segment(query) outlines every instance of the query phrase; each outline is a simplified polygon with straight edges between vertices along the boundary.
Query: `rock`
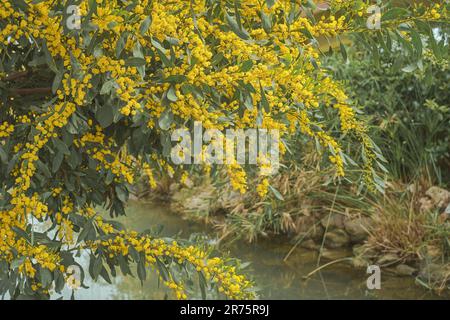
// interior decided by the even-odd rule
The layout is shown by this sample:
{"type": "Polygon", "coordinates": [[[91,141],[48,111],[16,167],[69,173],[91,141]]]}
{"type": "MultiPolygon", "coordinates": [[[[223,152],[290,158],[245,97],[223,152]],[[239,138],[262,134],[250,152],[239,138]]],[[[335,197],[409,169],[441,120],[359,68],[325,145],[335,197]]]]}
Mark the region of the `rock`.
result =
{"type": "Polygon", "coordinates": [[[426,246],[426,256],[432,260],[434,259],[438,259],[442,258],[443,254],[444,254],[442,250],[441,246],[437,245],[432,245],[430,244],[426,246]]]}
{"type": "Polygon", "coordinates": [[[430,211],[434,209],[438,209],[445,214],[446,213],[450,213],[450,192],[444,189],[434,186],[427,190],[425,194],[426,196],[419,199],[420,207],[420,211],[430,211]]]}
{"type": "Polygon", "coordinates": [[[430,210],[434,209],[434,204],[432,200],[427,197],[423,197],[419,199],[420,206],[420,210],[424,212],[428,211],[432,211],[430,210]]]}
{"type": "Polygon", "coordinates": [[[363,258],[358,256],[359,257],[354,257],[351,261],[352,265],[356,268],[362,268],[368,266],[370,264],[369,261],[363,258]]]}
{"type": "Polygon", "coordinates": [[[181,187],[179,183],[172,183],[171,185],[170,183],[169,190],[172,194],[173,193],[181,189],[179,188],[181,187]]]}
{"type": "Polygon", "coordinates": [[[344,247],[350,244],[350,237],[344,230],[340,229],[335,229],[337,230],[330,231],[325,234],[325,246],[328,248],[339,248],[344,247]]]}
{"type": "Polygon", "coordinates": [[[304,237],[304,239],[316,239],[314,240],[321,239],[323,236],[324,230],[322,226],[321,225],[317,223],[316,219],[312,216],[300,216],[297,220],[296,218],[295,225],[296,231],[300,237],[304,237]]]}
{"type": "Polygon", "coordinates": [[[440,209],[445,209],[450,203],[450,192],[444,189],[435,186],[430,188],[426,191],[426,195],[431,198],[431,199],[436,207],[440,209]]]}
{"type": "Polygon", "coordinates": [[[361,242],[367,239],[368,235],[368,231],[371,225],[372,220],[370,218],[366,217],[361,217],[351,220],[345,220],[344,223],[345,229],[350,236],[352,242],[357,243],[361,242]]]}
{"type": "Polygon", "coordinates": [[[448,213],[442,213],[439,218],[442,223],[447,222],[445,221],[450,221],[450,214],[448,213]]]}
{"type": "Polygon", "coordinates": [[[400,264],[395,268],[395,272],[397,275],[404,276],[411,276],[415,274],[417,270],[414,268],[405,264],[400,264]]]}
{"type": "Polygon", "coordinates": [[[327,248],[323,249],[321,253],[321,257],[322,257],[329,260],[336,260],[344,258],[352,256],[350,255],[352,254],[348,252],[348,250],[335,250],[325,249],[327,248]]]}
{"type": "Polygon", "coordinates": [[[344,227],[344,216],[340,214],[337,214],[333,213],[329,215],[324,215],[326,216],[321,219],[321,225],[326,229],[328,225],[328,230],[335,229],[343,229],[344,227]]]}
{"type": "Polygon", "coordinates": [[[312,231],[310,232],[310,236],[313,240],[318,241],[322,241],[324,233],[325,233],[325,229],[319,224],[318,225],[314,225],[312,231]]]}
{"type": "Polygon", "coordinates": [[[413,183],[413,184],[408,185],[406,189],[409,192],[413,194],[416,193],[418,188],[417,188],[416,184],[413,183]]]}
{"type": "Polygon", "coordinates": [[[377,264],[380,265],[387,265],[392,264],[401,260],[396,254],[386,254],[382,256],[377,260],[377,264]]]}
{"type": "Polygon", "coordinates": [[[318,250],[320,246],[311,239],[303,241],[302,241],[300,245],[303,248],[311,250],[318,250]]]}
{"type": "Polygon", "coordinates": [[[429,281],[438,281],[440,282],[449,277],[450,273],[450,265],[446,265],[431,263],[427,264],[421,268],[419,275],[420,277],[429,281]]]}
{"type": "Polygon", "coordinates": [[[364,259],[368,259],[372,260],[376,258],[378,255],[378,253],[371,247],[367,245],[354,245],[352,249],[354,257],[363,257],[364,259]]]}

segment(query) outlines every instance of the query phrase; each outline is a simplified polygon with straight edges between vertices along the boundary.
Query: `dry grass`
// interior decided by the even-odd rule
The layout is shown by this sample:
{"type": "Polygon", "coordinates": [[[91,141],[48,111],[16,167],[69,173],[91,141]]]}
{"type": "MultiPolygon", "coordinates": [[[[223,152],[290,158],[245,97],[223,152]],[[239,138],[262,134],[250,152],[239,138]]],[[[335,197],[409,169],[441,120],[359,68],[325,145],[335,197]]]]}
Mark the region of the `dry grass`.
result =
{"type": "Polygon", "coordinates": [[[400,262],[405,262],[418,260],[422,260],[427,256],[438,257],[442,257],[447,250],[448,242],[448,237],[450,233],[449,223],[440,216],[436,210],[427,211],[421,210],[420,199],[424,196],[419,192],[405,190],[405,186],[398,185],[391,185],[384,197],[375,202],[371,202],[371,206],[375,207],[375,215],[373,215],[374,224],[369,237],[367,244],[370,248],[377,251],[382,255],[393,255],[397,256],[400,262]]]}
{"type": "Polygon", "coordinates": [[[440,292],[447,290],[450,279],[450,221],[445,214],[439,214],[439,209],[425,210],[420,205],[424,195],[423,190],[428,189],[423,185],[418,185],[406,187],[397,183],[389,187],[385,196],[376,202],[371,202],[371,206],[375,207],[375,212],[369,238],[361,251],[367,258],[383,267],[388,267],[403,264],[411,265],[418,270],[417,279],[418,283],[430,289],[440,292]]]}

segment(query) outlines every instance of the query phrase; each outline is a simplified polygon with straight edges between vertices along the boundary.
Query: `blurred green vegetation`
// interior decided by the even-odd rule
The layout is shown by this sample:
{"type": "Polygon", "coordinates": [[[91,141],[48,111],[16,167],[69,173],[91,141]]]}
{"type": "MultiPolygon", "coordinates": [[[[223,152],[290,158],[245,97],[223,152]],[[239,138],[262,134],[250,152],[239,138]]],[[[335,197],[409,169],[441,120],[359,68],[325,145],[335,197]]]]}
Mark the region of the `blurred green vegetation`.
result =
{"type": "Polygon", "coordinates": [[[353,98],[364,112],[371,117],[372,131],[371,136],[382,151],[387,160],[387,168],[392,177],[408,183],[420,179],[425,179],[431,184],[449,185],[450,181],[450,67],[448,50],[439,60],[426,50],[422,60],[416,65],[409,65],[409,57],[401,50],[393,50],[389,52],[381,52],[379,61],[374,62],[372,53],[359,46],[351,50],[348,63],[344,63],[339,55],[331,55],[326,62],[329,68],[343,81],[347,83],[353,98]]]}

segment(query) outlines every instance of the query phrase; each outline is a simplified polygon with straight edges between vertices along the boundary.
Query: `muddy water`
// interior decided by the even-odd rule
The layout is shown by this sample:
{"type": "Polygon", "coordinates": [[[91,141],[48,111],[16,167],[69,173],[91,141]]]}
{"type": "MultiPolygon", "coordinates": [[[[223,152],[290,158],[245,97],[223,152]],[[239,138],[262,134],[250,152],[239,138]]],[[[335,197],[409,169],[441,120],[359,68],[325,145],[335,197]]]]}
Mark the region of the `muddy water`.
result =
{"type": "MultiPolygon", "coordinates": [[[[261,241],[257,244],[237,243],[224,250],[228,251],[235,257],[251,263],[247,270],[253,277],[261,290],[260,294],[261,298],[270,299],[415,299],[434,299],[438,297],[423,289],[414,283],[414,279],[395,277],[383,274],[381,278],[381,290],[367,290],[366,282],[368,275],[362,270],[356,270],[344,264],[335,264],[324,269],[305,281],[304,276],[317,268],[317,255],[313,252],[297,248],[285,263],[283,259],[292,246],[274,241],[261,241]]],[[[178,216],[170,213],[167,207],[157,205],[150,203],[130,202],[127,209],[127,217],[122,217],[118,219],[128,227],[140,231],[159,225],[163,227],[162,235],[171,237],[178,235],[185,238],[194,233],[201,233],[206,235],[214,242],[214,234],[207,230],[201,225],[183,220],[178,216]]],[[[89,278],[86,282],[90,288],[89,290],[78,290],[75,295],[76,299],[163,299],[166,293],[165,289],[159,286],[157,279],[154,275],[142,285],[137,279],[117,277],[112,286],[104,282],[93,283],[89,278]]],[[[64,297],[69,298],[71,293],[65,292],[64,297]]]]}

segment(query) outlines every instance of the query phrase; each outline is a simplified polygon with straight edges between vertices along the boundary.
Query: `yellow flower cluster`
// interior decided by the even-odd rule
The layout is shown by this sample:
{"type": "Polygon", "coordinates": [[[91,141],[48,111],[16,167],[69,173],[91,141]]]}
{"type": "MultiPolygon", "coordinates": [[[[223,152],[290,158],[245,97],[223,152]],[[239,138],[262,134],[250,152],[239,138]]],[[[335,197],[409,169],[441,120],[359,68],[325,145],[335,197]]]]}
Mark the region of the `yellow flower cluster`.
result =
{"type": "Polygon", "coordinates": [[[151,189],[155,189],[157,186],[156,180],[155,180],[154,176],[153,171],[149,165],[148,163],[144,163],[143,166],[143,171],[144,175],[148,178],[148,182],[151,189]]]}
{"type": "Polygon", "coordinates": [[[5,2],[0,3],[0,18],[3,19],[9,18],[15,14],[14,10],[10,3],[7,1],[3,1],[5,2]]]}
{"type": "Polygon", "coordinates": [[[57,94],[60,100],[64,100],[64,96],[69,96],[73,98],[74,103],[79,106],[83,106],[85,103],[86,90],[93,87],[91,86],[93,85],[88,82],[92,79],[92,75],[88,74],[80,81],[74,78],[70,78],[69,74],[65,74],[63,81],[62,79],[63,87],[64,91],[58,90],[57,94]]]}
{"type": "MultiPolygon", "coordinates": [[[[425,8],[424,12],[421,17],[421,18],[429,20],[439,20],[443,18],[447,18],[449,13],[448,12],[447,7],[438,3],[434,3],[434,4],[430,6],[425,8]]],[[[415,8],[417,12],[419,9],[423,9],[423,4],[417,4],[415,8]]]]}
{"type": "Polygon", "coordinates": [[[230,182],[233,188],[233,189],[237,190],[242,194],[246,192],[247,188],[247,182],[246,173],[242,167],[238,164],[237,163],[234,163],[227,165],[227,171],[230,177],[230,182]]]}
{"type": "Polygon", "coordinates": [[[258,184],[256,188],[257,191],[260,197],[263,198],[267,195],[269,186],[269,180],[266,178],[264,178],[261,183],[258,184]]]}
{"type": "Polygon", "coordinates": [[[123,18],[119,16],[113,14],[111,7],[106,6],[108,7],[99,7],[93,17],[92,22],[98,27],[100,32],[102,32],[106,30],[112,30],[116,32],[117,32],[121,31],[119,26],[123,23],[123,18]]]}
{"type": "Polygon", "coordinates": [[[115,231],[114,230],[113,226],[109,223],[105,223],[103,219],[99,216],[96,216],[95,219],[97,223],[97,226],[106,234],[111,234],[115,231]]]}
{"type": "Polygon", "coordinates": [[[13,197],[18,196],[28,190],[30,186],[32,178],[36,170],[35,163],[39,158],[38,153],[41,149],[48,141],[51,137],[56,137],[55,128],[61,128],[67,124],[68,118],[72,115],[75,110],[75,105],[72,103],[59,103],[53,109],[41,117],[45,120],[36,124],[36,129],[39,133],[33,137],[34,144],[26,143],[23,154],[21,156],[22,163],[18,171],[16,170],[13,174],[17,177],[15,181],[16,185],[12,192],[13,197]]]}
{"type": "MultiPolygon", "coordinates": [[[[149,114],[148,125],[153,130],[165,108],[160,101],[165,97],[169,98],[171,113],[186,121],[202,121],[204,127],[222,129],[232,126],[243,128],[255,127],[258,116],[262,113],[262,128],[277,128],[284,134],[288,127],[295,127],[291,120],[301,117],[307,122],[309,115],[301,110],[295,118],[291,115],[293,103],[301,102],[304,108],[316,108],[325,102],[323,96],[333,96],[339,101],[335,106],[330,98],[326,105],[340,110],[343,131],[357,128],[351,108],[339,108],[348,102],[337,97],[343,94],[343,90],[320,70],[316,70],[310,59],[317,60],[319,53],[304,31],[316,37],[334,36],[347,30],[349,26],[344,16],[324,15],[315,25],[303,15],[292,21],[287,20],[287,13],[298,9],[298,5],[286,0],[276,1],[271,7],[257,0],[250,0],[241,4],[242,26],[252,37],[261,41],[273,41],[274,45],[263,46],[253,41],[245,41],[237,32],[224,32],[222,24],[210,20],[202,13],[207,11],[208,5],[204,0],[182,3],[167,1],[152,2],[144,1],[128,12],[120,10],[116,2],[99,2],[91,22],[97,27],[96,36],[108,35],[102,44],[103,54],[90,55],[79,47],[73,38],[61,32],[59,17],[51,15],[49,3],[30,4],[31,9],[24,32],[34,35],[38,29],[37,37],[47,39],[48,47],[53,56],[62,58],[66,66],[70,68],[70,54],[77,58],[82,70],[89,70],[95,75],[102,75],[111,81],[114,92],[123,103],[119,110],[124,117],[135,116],[144,109],[149,114]],[[124,44],[125,50],[136,51],[139,58],[144,52],[152,52],[151,56],[143,57],[146,63],[162,63],[164,58],[177,61],[164,66],[156,73],[149,72],[143,80],[135,67],[125,66],[125,60],[116,57],[116,51],[124,32],[130,33],[124,44]],[[209,100],[199,99],[195,90],[184,90],[187,85],[194,87],[211,87],[228,102],[215,106],[209,100]],[[243,82],[253,89],[247,98],[247,108],[241,116],[236,113],[240,106],[238,101],[231,99],[236,94],[236,90],[243,82]],[[269,33],[261,27],[262,21],[261,12],[270,17],[273,25],[269,33]],[[183,84],[152,80],[160,76],[167,79],[181,77],[187,81],[183,84]],[[148,37],[160,42],[170,39],[173,44],[171,50],[155,45],[155,41],[148,41],[148,37]],[[152,20],[146,33],[141,35],[140,28],[151,11],[152,20]],[[228,63],[222,67],[212,63],[218,56],[218,51],[228,63]],[[263,98],[267,99],[268,108],[258,108],[263,98]],[[206,38],[215,39],[216,45],[207,45],[206,38]],[[224,122],[232,112],[232,121],[224,122]]],[[[63,81],[63,89],[58,91],[59,99],[70,96],[76,105],[83,105],[86,91],[92,87],[89,74],[81,80],[71,79],[67,73],[63,81]]],[[[233,185],[242,192],[245,188],[245,176],[236,163],[229,171],[233,185]]],[[[90,154],[105,165],[105,159],[109,154],[103,150],[90,154]]],[[[330,5],[337,9],[350,5],[348,1],[336,1],[330,5]]],[[[89,8],[87,1],[81,1],[81,12],[88,12],[89,8]]],[[[336,159],[337,165],[342,162],[336,159]]]]}
{"type": "MultiPolygon", "coordinates": [[[[111,139],[106,139],[101,127],[96,125],[95,129],[95,133],[87,133],[73,143],[80,147],[86,147],[86,151],[93,159],[97,160],[102,164],[104,169],[110,170],[119,182],[123,180],[131,184],[134,180],[134,175],[131,169],[133,160],[130,156],[121,157],[112,150],[113,142],[111,139]]],[[[100,170],[100,166],[96,168],[100,170]]]]}
{"type": "MultiPolygon", "coordinates": [[[[254,293],[249,290],[252,284],[241,275],[237,275],[235,267],[227,265],[223,259],[217,257],[208,258],[207,253],[194,246],[182,247],[177,242],[167,243],[163,240],[159,239],[153,239],[147,236],[140,236],[134,232],[129,232],[121,231],[115,238],[103,241],[95,244],[96,249],[100,246],[109,253],[111,258],[118,255],[128,256],[132,246],[138,253],[144,254],[147,266],[155,266],[158,261],[164,261],[170,259],[180,264],[187,263],[193,266],[198,272],[202,272],[207,280],[218,283],[219,291],[224,293],[228,298],[235,299],[250,299],[255,298],[254,293]]],[[[182,299],[186,298],[182,283],[172,280],[163,282],[170,288],[173,289],[177,298],[182,299]]]]}
{"type": "Polygon", "coordinates": [[[185,293],[185,289],[182,284],[178,283],[173,280],[169,281],[165,281],[164,284],[167,287],[173,290],[177,299],[179,300],[183,300],[187,299],[187,295],[185,293]]]}
{"type": "Polygon", "coordinates": [[[70,245],[74,244],[74,235],[73,224],[70,220],[66,219],[61,219],[61,220],[58,232],[58,236],[65,244],[69,244],[70,245]]]}
{"type": "Polygon", "coordinates": [[[141,109],[141,105],[138,101],[142,98],[140,94],[135,94],[136,85],[134,81],[127,77],[120,77],[117,81],[118,86],[119,84],[119,89],[116,91],[122,101],[126,102],[125,106],[120,109],[121,113],[126,116],[132,115],[133,117],[141,109]]]}
{"type": "Polygon", "coordinates": [[[10,124],[6,123],[8,122],[2,122],[4,123],[0,124],[0,138],[6,138],[10,136],[10,135],[14,130],[14,126],[10,124]]]}
{"type": "Polygon", "coordinates": [[[31,265],[31,261],[51,271],[55,269],[60,257],[52,252],[45,245],[36,245],[28,243],[25,239],[16,237],[13,228],[25,229],[29,214],[38,219],[45,219],[48,214],[48,207],[40,200],[40,196],[36,193],[31,196],[27,195],[27,191],[31,188],[31,180],[37,170],[35,164],[39,159],[38,153],[52,137],[56,136],[55,130],[66,125],[69,117],[75,110],[75,104],[67,102],[57,104],[46,113],[39,118],[36,124],[36,130],[37,134],[33,137],[33,143],[26,143],[21,149],[20,164],[13,172],[16,184],[10,192],[12,196],[11,204],[13,208],[6,212],[1,213],[0,218],[2,221],[0,232],[0,256],[10,262],[13,256],[12,247],[16,252],[17,256],[25,257],[25,261],[20,270],[24,272],[31,277],[34,277],[35,271],[34,267],[31,265]]]}

